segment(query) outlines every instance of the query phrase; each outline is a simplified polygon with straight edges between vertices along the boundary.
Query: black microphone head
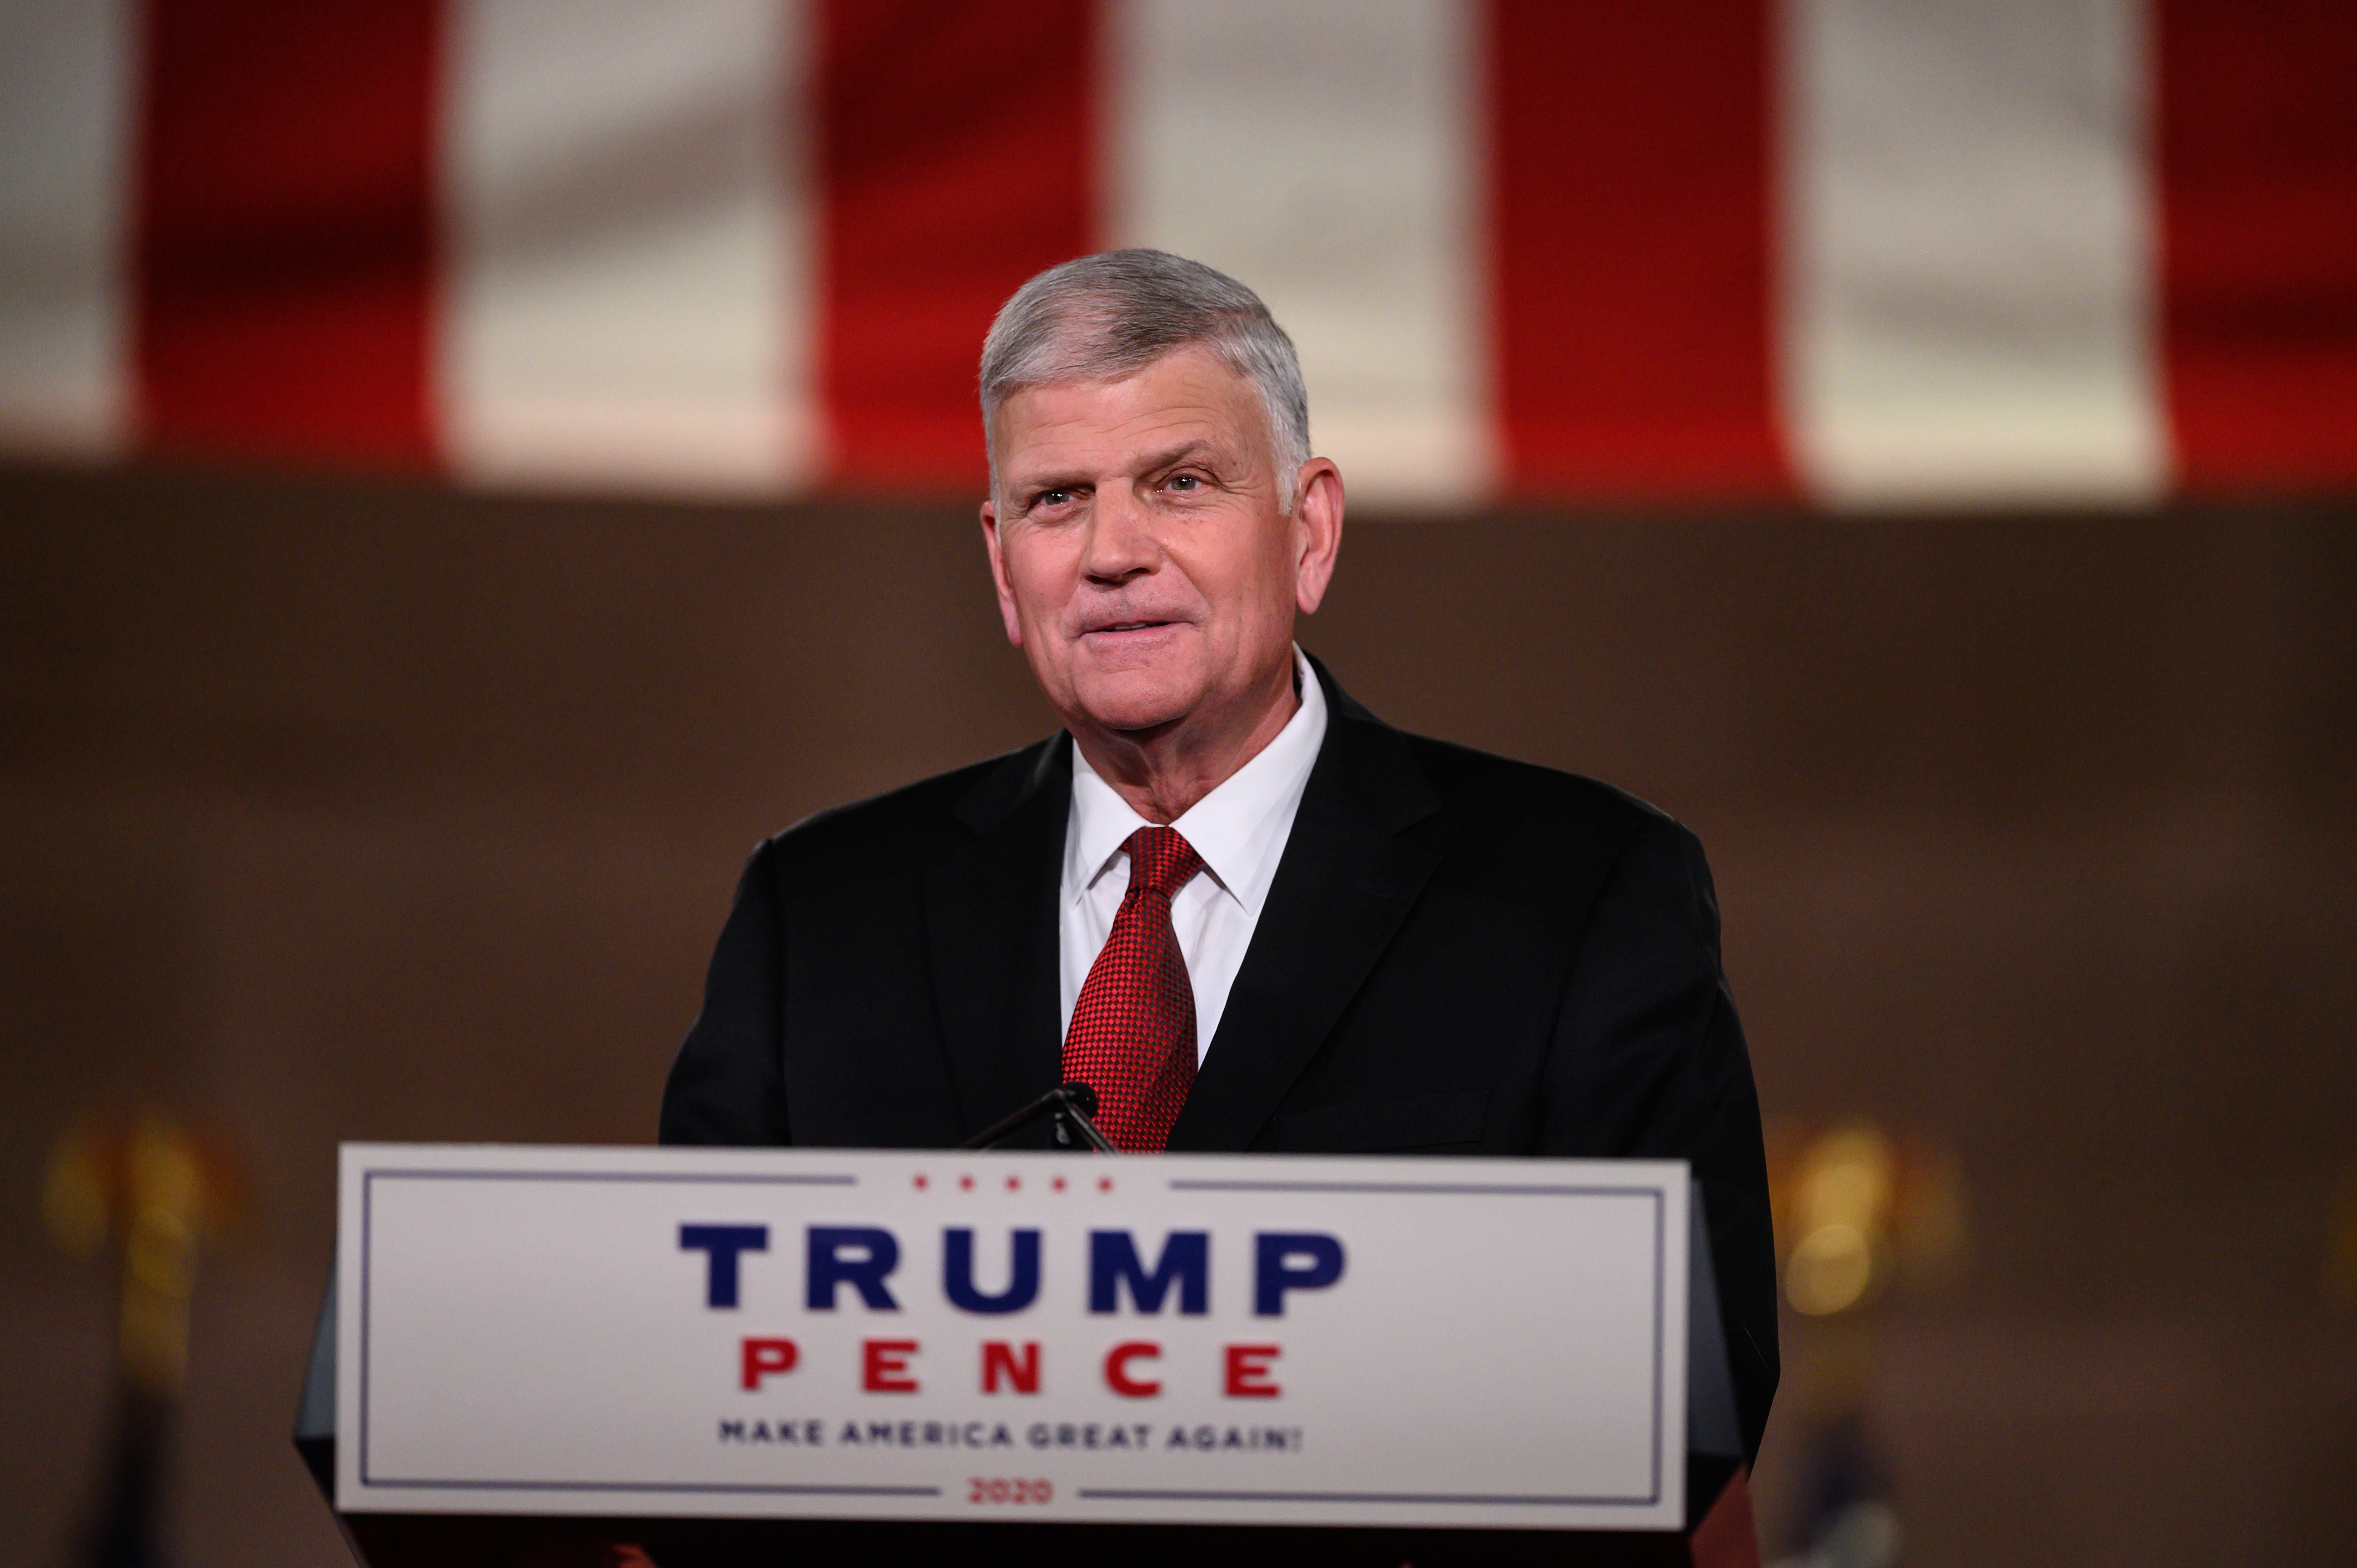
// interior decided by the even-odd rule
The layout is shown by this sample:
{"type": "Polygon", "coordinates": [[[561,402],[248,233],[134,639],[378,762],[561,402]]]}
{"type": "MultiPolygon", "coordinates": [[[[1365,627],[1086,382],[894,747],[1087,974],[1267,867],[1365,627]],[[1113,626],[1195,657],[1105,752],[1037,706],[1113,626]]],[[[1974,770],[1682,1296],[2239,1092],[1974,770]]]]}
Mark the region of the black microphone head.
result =
{"type": "Polygon", "coordinates": [[[1094,1090],[1086,1082],[1075,1079],[1063,1083],[1060,1091],[1069,1102],[1083,1115],[1093,1118],[1098,1110],[1098,1101],[1094,1090]]]}

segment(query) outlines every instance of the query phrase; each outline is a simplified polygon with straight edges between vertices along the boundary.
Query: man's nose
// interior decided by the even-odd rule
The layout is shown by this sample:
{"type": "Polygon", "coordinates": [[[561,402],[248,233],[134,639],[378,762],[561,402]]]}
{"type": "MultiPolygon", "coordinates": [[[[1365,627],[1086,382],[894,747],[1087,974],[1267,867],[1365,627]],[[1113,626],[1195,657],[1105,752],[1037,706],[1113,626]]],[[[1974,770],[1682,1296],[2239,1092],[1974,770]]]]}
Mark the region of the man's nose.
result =
{"type": "Polygon", "coordinates": [[[1160,549],[1148,525],[1147,510],[1126,487],[1106,486],[1099,489],[1091,510],[1087,542],[1082,564],[1084,574],[1094,581],[1118,584],[1154,569],[1160,558],[1160,549]]]}

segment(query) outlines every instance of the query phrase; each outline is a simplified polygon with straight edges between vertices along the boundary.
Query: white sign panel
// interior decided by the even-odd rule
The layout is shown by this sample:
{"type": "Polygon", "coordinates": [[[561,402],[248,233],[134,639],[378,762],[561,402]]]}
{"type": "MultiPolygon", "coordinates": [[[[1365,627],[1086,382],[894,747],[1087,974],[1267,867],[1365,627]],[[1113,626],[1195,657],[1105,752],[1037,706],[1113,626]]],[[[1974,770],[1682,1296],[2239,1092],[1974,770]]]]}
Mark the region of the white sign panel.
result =
{"type": "Polygon", "coordinates": [[[342,1150],[337,1504],[344,1510],[1672,1529],[1683,1524],[1688,1176],[1681,1163],[427,1146],[348,1145],[342,1150]]]}

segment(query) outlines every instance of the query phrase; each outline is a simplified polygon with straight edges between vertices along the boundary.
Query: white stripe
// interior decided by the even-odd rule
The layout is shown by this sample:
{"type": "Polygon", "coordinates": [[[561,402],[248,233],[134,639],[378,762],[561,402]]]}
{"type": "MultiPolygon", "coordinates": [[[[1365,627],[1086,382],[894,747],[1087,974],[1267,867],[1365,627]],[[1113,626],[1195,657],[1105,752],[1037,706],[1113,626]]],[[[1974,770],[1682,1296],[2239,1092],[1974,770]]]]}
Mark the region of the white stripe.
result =
{"type": "Polygon", "coordinates": [[[132,6],[124,0],[11,0],[0,8],[0,443],[20,451],[96,455],[121,446],[131,424],[126,250],[131,198],[137,30],[132,6]]]}
{"type": "Polygon", "coordinates": [[[446,451],[459,474],[490,483],[759,493],[796,483],[813,470],[811,202],[802,88],[809,53],[799,0],[458,0],[452,10],[442,156],[451,252],[443,301],[438,379],[446,451]]]}
{"type": "Polygon", "coordinates": [[[2155,223],[2147,155],[2147,70],[2139,0],[1786,0],[1785,406],[1803,479],[1831,501],[1852,506],[2142,501],[2166,482],[2166,448],[2152,339],[2155,223]]]}
{"type": "Polygon", "coordinates": [[[1340,465],[1351,497],[1407,505],[1458,504],[1487,495],[1494,472],[1483,333],[1478,8],[1423,0],[1116,0],[1108,15],[1108,231],[1116,244],[1160,247],[1222,269],[1258,292],[1297,344],[1309,384],[1314,446],[1340,465]]]}

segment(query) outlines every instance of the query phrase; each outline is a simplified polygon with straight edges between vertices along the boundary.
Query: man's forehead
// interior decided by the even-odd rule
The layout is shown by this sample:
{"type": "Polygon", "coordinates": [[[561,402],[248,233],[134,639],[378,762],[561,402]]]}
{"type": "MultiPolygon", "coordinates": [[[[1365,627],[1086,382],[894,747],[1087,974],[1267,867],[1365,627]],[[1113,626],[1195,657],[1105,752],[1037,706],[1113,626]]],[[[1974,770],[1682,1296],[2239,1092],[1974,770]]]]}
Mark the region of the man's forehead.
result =
{"type": "Polygon", "coordinates": [[[1114,380],[1069,380],[1022,387],[1008,394],[998,413],[995,435],[1003,464],[1028,468],[1078,460],[1107,461],[1166,451],[1179,445],[1198,444],[1246,453],[1265,438],[1265,419],[1252,384],[1205,351],[1179,349],[1129,376],[1114,380]]]}

